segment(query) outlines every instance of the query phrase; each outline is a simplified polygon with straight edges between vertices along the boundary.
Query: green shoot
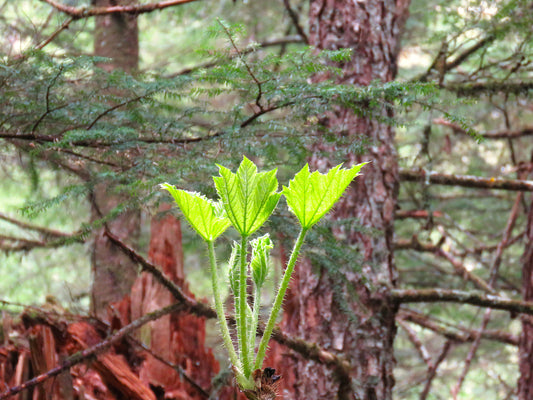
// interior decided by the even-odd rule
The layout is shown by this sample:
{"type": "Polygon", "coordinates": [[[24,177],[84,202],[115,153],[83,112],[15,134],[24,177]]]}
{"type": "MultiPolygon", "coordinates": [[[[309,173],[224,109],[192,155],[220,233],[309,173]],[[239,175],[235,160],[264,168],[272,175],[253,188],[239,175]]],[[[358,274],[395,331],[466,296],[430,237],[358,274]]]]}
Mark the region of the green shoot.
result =
{"type": "Polygon", "coordinates": [[[307,232],[332,208],[365,164],[358,164],[347,170],[338,165],[325,174],[317,172],[310,173],[308,165],[298,172],[281,193],[277,192],[278,186],[275,169],[267,172],[257,172],[256,164],[244,157],[236,173],[219,165],[219,176],[213,178],[220,201],[216,202],[199,194],[177,189],[166,183],[161,186],[170,192],[188,222],[207,244],[211,271],[214,300],[222,335],[239,385],[249,398],[256,398],[259,390],[254,379],[254,371],[261,370],[270,338],[282,306],[283,300],[307,232]],[[270,254],[273,244],[268,233],[250,241],[251,236],[262,227],[275,209],[282,194],[286,197],[288,207],[301,224],[301,230],[296,240],[273,304],[267,323],[257,349],[255,351],[261,301],[261,289],[268,276],[270,268],[270,254]],[[220,291],[214,242],[231,224],[240,235],[242,239],[234,244],[229,262],[229,286],[234,297],[237,343],[233,344],[220,291]],[[249,279],[253,284],[252,306],[247,301],[249,279]],[[248,262],[249,247],[252,256],[248,262]]]}

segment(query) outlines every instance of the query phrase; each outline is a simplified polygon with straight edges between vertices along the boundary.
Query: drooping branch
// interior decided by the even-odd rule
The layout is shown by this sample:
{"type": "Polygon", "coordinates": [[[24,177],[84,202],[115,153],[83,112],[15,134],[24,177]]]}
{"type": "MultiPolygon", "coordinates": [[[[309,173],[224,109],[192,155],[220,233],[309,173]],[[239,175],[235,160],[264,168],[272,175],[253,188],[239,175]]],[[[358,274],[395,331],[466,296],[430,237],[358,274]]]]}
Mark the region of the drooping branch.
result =
{"type": "Polygon", "coordinates": [[[422,303],[427,302],[431,303],[438,302],[447,302],[473,305],[506,311],[513,313],[521,313],[533,315],[533,303],[509,299],[497,295],[485,294],[479,292],[455,290],[451,289],[391,289],[390,294],[394,301],[400,304],[411,303],[422,303]]]}
{"type": "Polygon", "coordinates": [[[78,8],[69,6],[54,0],[40,0],[50,5],[56,9],[70,16],[75,19],[79,19],[97,16],[123,13],[138,14],[147,13],[166,8],[193,2],[198,0],[169,0],[156,3],[116,6],[104,7],[78,8]]]}
{"type": "Polygon", "coordinates": [[[456,175],[444,174],[432,171],[416,170],[411,170],[400,168],[400,179],[403,181],[409,181],[435,184],[453,186],[458,186],[471,188],[494,189],[516,191],[533,191],[533,181],[528,180],[506,179],[492,177],[488,178],[466,175],[456,175]]]}

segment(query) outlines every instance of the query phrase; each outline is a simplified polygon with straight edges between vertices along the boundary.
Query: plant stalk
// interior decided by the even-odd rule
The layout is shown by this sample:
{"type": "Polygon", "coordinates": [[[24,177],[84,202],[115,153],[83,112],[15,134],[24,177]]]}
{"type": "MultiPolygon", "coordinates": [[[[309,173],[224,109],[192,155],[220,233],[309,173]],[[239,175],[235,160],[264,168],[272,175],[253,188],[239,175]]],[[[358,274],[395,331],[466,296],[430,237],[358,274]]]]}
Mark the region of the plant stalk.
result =
{"type": "Polygon", "coordinates": [[[222,334],[223,342],[229,354],[230,360],[236,371],[236,374],[242,374],[242,367],[232,342],[231,337],[225,315],[223,302],[219,287],[219,281],[216,260],[216,255],[213,241],[207,241],[209,261],[210,261],[211,275],[214,298],[216,312],[217,314],[222,334]]]}
{"type": "Polygon", "coordinates": [[[255,363],[254,369],[260,369],[262,365],[270,338],[278,316],[281,310],[284,297],[290,281],[299,253],[304,241],[305,236],[309,228],[302,228],[295,243],[281,282],[264,332],[260,342],[255,363]]]}
{"type": "Polygon", "coordinates": [[[253,311],[251,324],[248,339],[249,340],[250,358],[249,359],[250,365],[254,365],[254,354],[256,339],[260,308],[261,302],[261,287],[256,285],[255,284],[255,289],[253,307],[253,311]]]}
{"type": "Polygon", "coordinates": [[[249,361],[249,354],[247,332],[248,319],[247,316],[247,246],[247,237],[242,235],[241,242],[241,250],[239,274],[239,285],[237,289],[238,297],[235,301],[236,308],[236,312],[238,316],[236,320],[237,324],[237,334],[241,360],[243,368],[243,372],[246,378],[250,378],[251,374],[251,367],[249,361]]]}

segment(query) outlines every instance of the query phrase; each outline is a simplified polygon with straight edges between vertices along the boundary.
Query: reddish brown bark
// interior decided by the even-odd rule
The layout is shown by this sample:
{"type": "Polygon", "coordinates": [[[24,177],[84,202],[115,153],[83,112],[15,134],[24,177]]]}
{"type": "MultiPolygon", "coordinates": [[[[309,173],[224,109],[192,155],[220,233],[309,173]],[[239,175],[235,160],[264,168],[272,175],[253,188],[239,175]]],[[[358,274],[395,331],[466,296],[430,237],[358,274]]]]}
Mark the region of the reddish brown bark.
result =
{"type": "MultiPolygon", "coordinates": [[[[214,357],[212,349],[205,346],[206,328],[206,318],[183,311],[183,313],[168,315],[150,323],[141,331],[140,338],[147,343],[154,354],[180,367],[198,385],[206,391],[211,387],[211,379],[219,372],[219,365],[214,357]]],[[[152,218],[149,255],[150,261],[157,265],[166,276],[183,289],[186,295],[194,299],[184,278],[182,240],[180,221],[170,214],[152,218]]],[[[200,391],[182,378],[179,373],[150,354],[146,354],[146,358],[141,366],[140,377],[146,383],[160,388],[168,398],[198,400],[206,398],[200,391]]],[[[137,280],[132,289],[132,319],[136,319],[149,312],[165,307],[176,301],[171,293],[149,273],[143,273],[137,280]]],[[[168,210],[171,206],[165,205],[160,211],[168,210]]]]}
{"type": "MultiPolygon", "coordinates": [[[[377,121],[358,117],[347,109],[336,109],[323,119],[323,124],[338,135],[363,136],[370,142],[364,156],[350,155],[346,162],[350,164],[371,160],[336,208],[333,219],[355,218],[365,227],[373,229],[376,234],[366,234],[354,228],[342,233],[349,244],[356,244],[364,259],[362,271],[358,272],[348,265],[339,266],[344,279],[335,280],[324,266],[312,266],[309,260],[302,261],[298,267],[285,308],[282,327],[292,335],[317,343],[326,350],[343,355],[351,364],[350,379],[340,379],[334,370],[326,368],[279,349],[272,354],[283,377],[283,399],[339,399],[390,400],[394,383],[393,372],[394,363],[393,342],[396,331],[394,319],[397,307],[388,298],[388,289],[395,285],[396,275],[393,259],[392,231],[398,181],[398,169],[394,144],[394,132],[392,128],[377,121]]],[[[320,49],[353,48],[352,60],[341,65],[344,75],[339,84],[367,85],[374,80],[385,82],[392,80],[395,75],[400,33],[407,14],[407,1],[374,0],[362,2],[339,0],[312,0],[310,7],[310,43],[320,49]]],[[[322,156],[323,152],[333,154],[334,148],[324,144],[317,144],[309,165],[315,169],[324,169],[330,166],[330,161],[322,156]]]]}
{"type": "MultiPolygon", "coordinates": [[[[518,398],[521,400],[530,400],[533,396],[533,322],[531,318],[522,318],[522,332],[519,342],[519,360],[520,376],[518,382],[518,398]]],[[[526,232],[526,246],[523,258],[522,280],[523,284],[523,300],[533,302],[533,201],[529,211],[526,232]]]]}

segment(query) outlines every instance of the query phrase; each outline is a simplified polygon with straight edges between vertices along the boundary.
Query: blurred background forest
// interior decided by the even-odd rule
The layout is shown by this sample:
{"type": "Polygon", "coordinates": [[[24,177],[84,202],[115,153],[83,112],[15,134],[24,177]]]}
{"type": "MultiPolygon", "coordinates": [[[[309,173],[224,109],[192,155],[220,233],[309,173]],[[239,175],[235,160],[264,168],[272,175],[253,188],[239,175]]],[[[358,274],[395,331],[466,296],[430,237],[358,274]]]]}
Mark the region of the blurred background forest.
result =
{"type": "MultiPolygon", "coordinates": [[[[7,381],[6,364],[16,369],[21,349],[30,347],[23,337],[29,323],[19,316],[27,307],[69,315],[98,317],[111,331],[130,322],[118,317],[114,322],[110,305],[130,294],[132,305],[138,295],[144,311],[152,311],[145,277],[142,295],[132,290],[140,270],[138,261],[102,232],[107,231],[158,266],[167,262],[158,257],[157,235],[176,247],[160,250],[172,256],[170,278],[200,299],[211,297],[204,248],[185,223],[175,225],[169,198],[157,187],[162,181],[214,196],[211,176],[217,173],[215,162],[234,169],[244,154],[264,168],[278,167],[278,178],[282,184],[308,161],[313,168],[372,159],[385,178],[384,203],[368,201],[371,218],[349,211],[358,186],[330,221],[321,224],[305,249],[311,270],[325,271],[334,294],[332,304],[352,328],[363,319],[355,309],[367,301],[358,288],[351,290],[351,275],[376,274],[377,278],[355,279],[370,293],[381,292],[377,263],[387,263],[391,276],[385,285],[393,309],[384,325],[395,355],[383,365],[393,365],[395,383],[380,363],[380,373],[365,372],[365,381],[348,371],[353,391],[326,373],[322,378],[334,382],[336,397],[324,394],[303,396],[283,386],[282,398],[372,398],[368,387],[375,387],[379,399],[530,399],[533,394],[533,330],[530,319],[533,297],[533,139],[533,7],[531,2],[515,0],[356,1],[369,18],[356,27],[348,12],[337,17],[322,0],[221,1],[0,0],[0,306],[4,323],[0,337],[7,350],[0,355],[5,382],[0,392],[23,381],[7,381]],[[338,19],[334,35],[373,42],[361,32],[389,30],[393,41],[373,53],[361,45],[362,58],[322,34],[327,13],[338,19]],[[363,81],[347,76],[386,63],[385,71],[363,81]],[[393,8],[391,26],[368,23],[378,14],[385,16],[393,8]],[[370,262],[365,252],[369,239],[383,256],[370,262]],[[341,108],[358,117],[352,126],[339,118],[341,108]],[[387,141],[391,159],[381,159],[379,140],[387,141]],[[387,133],[376,137],[363,133],[368,129],[387,133]],[[119,14],[113,7],[134,7],[119,14]],[[395,181],[388,187],[387,170],[395,181]]],[[[270,223],[277,241],[288,248],[297,232],[282,210],[270,223]]],[[[206,341],[224,370],[227,364],[213,320],[208,320],[206,341]]],[[[225,398],[215,390],[214,375],[205,378],[203,398],[225,398]]],[[[282,272],[285,254],[279,251],[270,283],[272,291],[282,272]]],[[[343,354],[332,337],[320,339],[320,346],[337,355],[343,354]]],[[[295,337],[303,337],[287,315],[281,329],[295,337]]],[[[219,259],[229,256],[231,240],[223,239],[219,259]]],[[[330,368],[311,356],[308,368],[330,368]]],[[[34,364],[26,379],[48,369],[34,364]]],[[[381,197],[380,188],[369,189],[364,192],[370,197],[381,197]]],[[[305,295],[300,275],[293,282],[305,295]]],[[[347,356],[355,371],[359,361],[347,356]]]]}

